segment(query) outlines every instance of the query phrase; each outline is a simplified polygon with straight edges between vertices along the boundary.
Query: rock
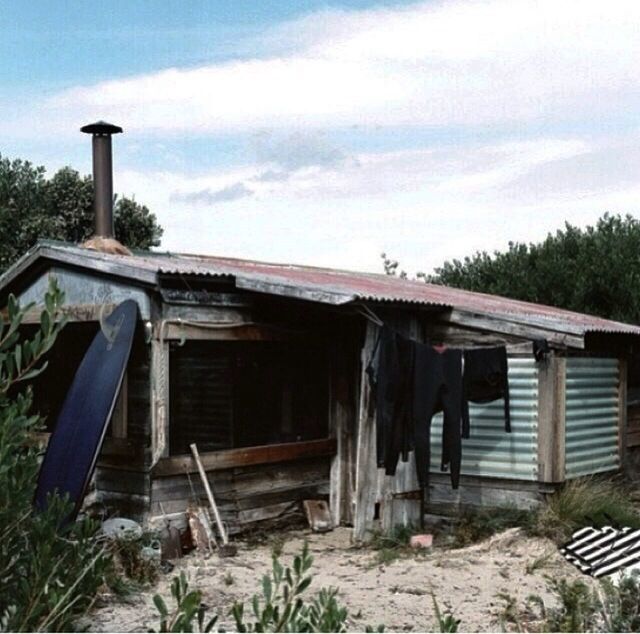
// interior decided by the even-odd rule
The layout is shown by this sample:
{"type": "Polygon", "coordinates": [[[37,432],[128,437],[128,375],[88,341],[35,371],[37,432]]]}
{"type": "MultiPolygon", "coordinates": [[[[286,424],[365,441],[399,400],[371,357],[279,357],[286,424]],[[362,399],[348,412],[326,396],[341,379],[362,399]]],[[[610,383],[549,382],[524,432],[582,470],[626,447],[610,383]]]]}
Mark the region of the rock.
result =
{"type": "Polygon", "coordinates": [[[135,539],[142,536],[142,527],[136,522],[130,519],[124,518],[113,518],[105,521],[101,526],[103,534],[112,539],[125,538],[135,539]]]}

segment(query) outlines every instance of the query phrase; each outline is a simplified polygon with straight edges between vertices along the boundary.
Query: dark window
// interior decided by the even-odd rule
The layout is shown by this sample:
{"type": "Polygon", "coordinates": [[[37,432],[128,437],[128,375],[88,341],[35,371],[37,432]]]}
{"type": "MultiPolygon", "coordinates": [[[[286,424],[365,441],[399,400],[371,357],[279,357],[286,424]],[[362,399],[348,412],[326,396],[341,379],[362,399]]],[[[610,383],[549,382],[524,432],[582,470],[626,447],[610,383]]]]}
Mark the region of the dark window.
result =
{"type": "MultiPolygon", "coordinates": [[[[47,362],[47,369],[32,382],[34,401],[33,411],[41,415],[45,421],[46,431],[52,432],[64,401],[74,379],[76,372],[97,332],[99,327],[94,323],[74,323],[66,326],[61,332],[46,358],[47,362]]],[[[29,326],[24,329],[25,337],[32,338],[36,331],[35,327],[29,326]]]]}
{"type": "Polygon", "coordinates": [[[196,442],[201,451],[213,451],[223,449],[316,439],[327,436],[328,398],[328,369],[325,349],[321,345],[275,342],[200,342],[190,341],[181,346],[172,346],[170,357],[170,442],[172,454],[189,453],[189,443],[196,442]]]}

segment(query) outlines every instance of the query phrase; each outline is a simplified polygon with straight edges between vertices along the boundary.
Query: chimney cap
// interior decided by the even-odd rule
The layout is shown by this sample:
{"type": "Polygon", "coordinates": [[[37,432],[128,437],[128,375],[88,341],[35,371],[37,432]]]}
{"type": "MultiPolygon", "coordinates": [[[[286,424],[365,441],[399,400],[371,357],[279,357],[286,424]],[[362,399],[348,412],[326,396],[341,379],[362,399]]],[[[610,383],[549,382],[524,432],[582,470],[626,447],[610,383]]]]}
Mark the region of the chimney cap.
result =
{"type": "Polygon", "coordinates": [[[86,125],[81,128],[81,132],[86,133],[97,135],[108,135],[120,133],[124,130],[120,127],[101,120],[94,123],[86,125]]]}

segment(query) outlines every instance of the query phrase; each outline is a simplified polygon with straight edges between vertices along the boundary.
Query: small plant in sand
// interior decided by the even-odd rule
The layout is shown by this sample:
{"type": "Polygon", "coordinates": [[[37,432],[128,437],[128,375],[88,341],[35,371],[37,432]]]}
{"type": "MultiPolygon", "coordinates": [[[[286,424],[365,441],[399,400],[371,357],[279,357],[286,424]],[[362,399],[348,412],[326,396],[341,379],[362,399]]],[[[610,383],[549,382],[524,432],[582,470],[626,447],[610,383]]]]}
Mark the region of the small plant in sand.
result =
{"type": "Polygon", "coordinates": [[[389,532],[374,532],[370,544],[371,548],[376,551],[375,565],[383,565],[388,564],[398,559],[412,555],[416,555],[420,554],[420,549],[412,549],[409,544],[412,535],[419,532],[417,528],[411,525],[405,526],[401,525],[397,525],[389,532]]]}
{"type": "Polygon", "coordinates": [[[174,609],[170,612],[163,598],[158,594],[154,595],[153,600],[160,617],[159,629],[149,631],[162,633],[171,632],[211,632],[216,624],[218,617],[214,616],[205,623],[207,608],[202,602],[202,593],[198,590],[189,590],[189,585],[184,573],[181,574],[173,579],[171,586],[171,592],[175,605],[174,609]]]}
{"type": "Polygon", "coordinates": [[[439,605],[434,594],[431,594],[436,618],[437,631],[444,633],[453,633],[458,631],[460,620],[455,618],[451,610],[447,610],[444,614],[440,609],[439,605]]]}
{"type": "Polygon", "coordinates": [[[304,544],[302,554],[294,556],[293,567],[283,567],[277,556],[273,556],[271,573],[262,578],[262,596],[254,595],[251,603],[252,615],[246,620],[244,603],[236,603],[231,610],[238,632],[346,632],[347,608],[338,605],[336,588],[323,588],[307,602],[302,596],[312,583],[312,576],[309,572],[314,561],[309,552],[308,544],[304,544]]]}

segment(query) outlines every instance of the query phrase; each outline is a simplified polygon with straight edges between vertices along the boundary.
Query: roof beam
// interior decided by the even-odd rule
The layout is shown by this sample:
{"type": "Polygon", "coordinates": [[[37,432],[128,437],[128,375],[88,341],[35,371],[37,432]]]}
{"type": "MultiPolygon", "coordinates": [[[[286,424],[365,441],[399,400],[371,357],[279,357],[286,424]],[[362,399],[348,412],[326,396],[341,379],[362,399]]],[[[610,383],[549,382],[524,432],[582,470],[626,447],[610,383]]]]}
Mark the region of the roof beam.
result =
{"type": "Polygon", "coordinates": [[[439,321],[443,323],[450,323],[474,330],[499,333],[513,336],[528,340],[543,338],[556,346],[584,349],[584,336],[554,330],[551,326],[545,328],[520,321],[516,321],[517,316],[494,316],[453,309],[445,314],[439,321]]]}

